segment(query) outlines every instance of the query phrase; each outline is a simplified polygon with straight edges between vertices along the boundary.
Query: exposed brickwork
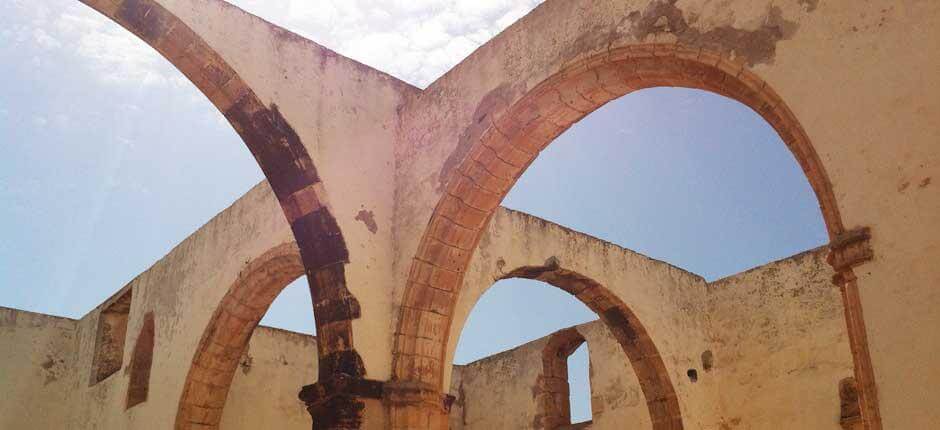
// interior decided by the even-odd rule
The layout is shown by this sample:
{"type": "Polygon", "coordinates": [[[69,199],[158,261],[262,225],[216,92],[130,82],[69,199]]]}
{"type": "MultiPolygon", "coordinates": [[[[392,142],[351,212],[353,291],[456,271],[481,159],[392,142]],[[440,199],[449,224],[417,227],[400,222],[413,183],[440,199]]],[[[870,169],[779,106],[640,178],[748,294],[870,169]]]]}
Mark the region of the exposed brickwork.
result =
{"type": "Polygon", "coordinates": [[[214,428],[218,427],[226,397],[240,359],[256,326],[281,290],[305,272],[295,243],[281,244],[247,264],[216,310],[204,334],[189,371],[178,411],[176,429],[214,428]]]}
{"type": "Polygon", "coordinates": [[[839,385],[840,407],[840,424],[844,430],[863,430],[864,426],[861,416],[859,404],[857,384],[854,378],[844,378],[839,385]]]}
{"type": "Polygon", "coordinates": [[[832,280],[840,289],[842,294],[849,339],[853,357],[855,377],[853,383],[856,388],[857,403],[860,410],[860,423],[852,425],[866,425],[868,430],[878,430],[882,429],[880,413],[878,406],[878,397],[870,355],[859,293],[854,268],[874,258],[874,253],[870,245],[871,233],[869,228],[863,227],[847,231],[833,237],[829,245],[830,251],[827,261],[836,272],[832,280]]]}
{"type": "MultiPolygon", "coordinates": [[[[614,294],[595,281],[582,275],[559,267],[553,262],[545,266],[519,268],[508,273],[505,278],[517,277],[540,280],[570,293],[599,315],[625,353],[637,377],[641,389],[644,395],[654,429],[682,429],[683,425],[678,400],[664,362],[647,331],[632,311],[614,294]]],[[[556,408],[562,401],[555,398],[553,406],[547,405],[544,428],[550,429],[565,424],[570,424],[570,415],[565,421],[556,408]]],[[[557,337],[554,352],[567,352],[566,358],[580,344],[576,342],[580,335],[563,332],[557,337]],[[573,347],[569,352],[565,347],[573,347]]],[[[567,378],[567,364],[554,359],[551,355],[543,360],[544,373],[557,379],[563,369],[567,378]]]]}
{"type": "MultiPolygon", "coordinates": [[[[640,89],[663,86],[689,87],[710,91],[739,101],[756,111],[775,129],[794,155],[807,177],[818,198],[830,235],[836,237],[844,230],[832,189],[818,156],[795,116],[771,87],[747,69],[742,59],[734,61],[702,48],[677,44],[645,44],[614,48],[603,54],[583,58],[567,66],[516,100],[489,100],[489,112],[476,112],[475,118],[487,125],[477,142],[471,142],[463,160],[449,173],[442,198],[435,209],[413,261],[396,334],[393,369],[394,379],[441,389],[445,364],[444,352],[453,311],[464,273],[489,217],[518,178],[544,148],[571,125],[609,101],[640,89]]],[[[655,429],[681,428],[676,399],[659,392],[648,394],[655,429]]],[[[613,325],[629,319],[618,307],[604,303],[598,313],[613,325]]],[[[634,362],[638,374],[658,375],[666,373],[661,360],[634,362]]],[[[643,335],[631,330],[632,324],[626,324],[616,335],[628,341],[642,339],[643,335]]],[[[414,428],[396,421],[393,415],[393,428],[414,428]]]]}

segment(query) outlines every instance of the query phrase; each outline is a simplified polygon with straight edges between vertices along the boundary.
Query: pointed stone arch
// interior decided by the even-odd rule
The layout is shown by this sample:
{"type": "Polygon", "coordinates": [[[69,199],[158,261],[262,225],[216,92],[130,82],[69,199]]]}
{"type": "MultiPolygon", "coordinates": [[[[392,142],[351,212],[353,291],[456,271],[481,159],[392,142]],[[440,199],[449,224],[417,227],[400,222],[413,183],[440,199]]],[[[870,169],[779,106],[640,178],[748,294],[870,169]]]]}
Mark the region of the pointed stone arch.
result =
{"type": "Polygon", "coordinates": [[[186,378],[178,409],[175,428],[179,429],[200,428],[218,428],[227,396],[241,357],[247,346],[254,330],[274,300],[285,287],[305,273],[297,246],[293,243],[285,243],[271,249],[246,264],[215,310],[203,334],[186,378]]]}
{"type": "MultiPolygon", "coordinates": [[[[295,238],[303,268],[309,280],[319,341],[320,380],[325,382],[333,377],[359,379],[365,376],[365,367],[352,342],[352,320],[360,317],[359,303],[346,286],[345,264],[349,262],[349,252],[338,223],[327,202],[325,188],[312,159],[300,137],[275,104],[265,105],[252,88],[226,60],[191,27],[156,0],[79,0],[134,34],[157,51],[189,79],[225,117],[242,139],[258,163],[278,200],[295,238]]],[[[198,421],[177,417],[177,428],[190,428],[198,421]]],[[[339,397],[355,407],[356,400],[347,396],[339,397]]],[[[225,7],[228,3],[218,0],[209,0],[225,7]]],[[[218,400],[218,392],[207,396],[218,400]]],[[[352,406],[353,415],[358,416],[358,409],[352,406]]]]}
{"type": "MultiPolygon", "coordinates": [[[[673,43],[612,46],[604,52],[583,57],[562,67],[555,73],[529,90],[523,85],[504,84],[486,95],[474,115],[475,123],[468,142],[460,144],[445,166],[445,186],[421,239],[411,265],[399,317],[393,354],[393,380],[404,386],[420,387],[424,394],[392,416],[394,428],[407,428],[408,424],[396,424],[396,417],[420,416],[427,422],[447,422],[439,417],[445,413],[435,400],[443,389],[446,349],[456,299],[461,290],[464,273],[494,211],[521,175],[547,145],[576,122],[608,102],[638,90],[656,87],[681,87],[705,90],[736,100],[754,110],[774,128],[800,165],[817,197],[830,238],[836,240],[846,233],[831,184],[820,159],[795,115],[769,85],[748,69],[743,59],[730,60],[721,54],[704,48],[673,43]]],[[[846,285],[846,314],[856,362],[856,374],[873,385],[870,363],[855,285],[846,285]]],[[[681,419],[672,421],[673,411],[651,411],[655,429],[682,428],[681,419]]],[[[869,398],[864,404],[876,405],[873,388],[866,391],[869,398]]],[[[869,406],[869,416],[877,417],[877,407],[869,406]]],[[[851,267],[838,270],[851,274],[851,267]]]]}

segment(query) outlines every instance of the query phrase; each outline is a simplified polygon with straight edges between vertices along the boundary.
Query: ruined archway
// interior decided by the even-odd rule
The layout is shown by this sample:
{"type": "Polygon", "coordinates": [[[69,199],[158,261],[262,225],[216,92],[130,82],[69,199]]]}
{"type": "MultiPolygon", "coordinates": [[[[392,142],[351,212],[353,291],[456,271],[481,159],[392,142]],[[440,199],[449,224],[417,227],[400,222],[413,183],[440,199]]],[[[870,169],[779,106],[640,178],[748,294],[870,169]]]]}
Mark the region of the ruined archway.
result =
{"type": "MultiPolygon", "coordinates": [[[[185,75],[221,112],[240,136],[258,163],[276,196],[295,238],[304,270],[308,278],[315,311],[314,315],[320,337],[320,381],[331,380],[331,375],[358,380],[365,376],[364,364],[352,344],[352,320],[359,317],[359,304],[346,287],[345,266],[350,256],[338,224],[327,203],[324,186],[312,159],[300,137],[275,104],[266,105],[231,65],[185,22],[155,0],[81,0],[86,4],[136,35],[157,51],[185,75]]],[[[333,417],[337,413],[325,412],[332,418],[358,420],[358,408],[348,407],[353,416],[333,417]]],[[[226,331],[235,339],[239,338],[238,328],[221,324],[218,329],[226,331]]],[[[340,395],[331,399],[355,405],[356,401],[348,395],[340,395]]],[[[177,420],[185,427],[200,420],[177,420]]],[[[217,394],[205,393],[207,397],[217,400],[217,394]]]]}
{"type": "Polygon", "coordinates": [[[175,425],[176,429],[201,428],[218,428],[229,389],[240,359],[257,325],[279,293],[289,284],[304,274],[304,270],[297,246],[293,243],[285,243],[271,249],[246,264],[215,310],[201,338],[186,379],[179,405],[175,425]]]}
{"type": "MultiPolygon", "coordinates": [[[[547,265],[521,267],[507,273],[500,279],[519,278],[538,280],[558,288],[572,295],[596,313],[618,343],[631,364],[643,393],[654,429],[682,429],[682,417],[677,396],[664,362],[656,346],[646,329],[629,307],[611,291],[597,281],[576,272],[562,268],[550,261],[547,265]]],[[[551,378],[550,370],[557,367],[558,351],[565,351],[564,358],[585,341],[574,329],[553,334],[543,356],[543,377],[551,378]]],[[[551,402],[539,401],[536,428],[553,429],[570,423],[570,418],[562,409],[547,407],[551,402]]],[[[537,388],[535,394],[551,397],[555,393],[540,392],[537,388]]]]}
{"type": "MultiPolygon", "coordinates": [[[[819,158],[798,121],[780,97],[767,84],[748,69],[743,59],[731,60],[707,49],[672,43],[622,46],[567,64],[553,75],[527,91],[506,83],[486,95],[474,115],[474,124],[468,129],[466,141],[459,144],[442,175],[446,180],[443,195],[436,206],[413,259],[399,319],[393,358],[394,379],[405,386],[421,387],[420,399],[405,404],[400,416],[419,415],[434,423],[443,412],[435,403],[443,384],[446,363],[444,347],[447,343],[456,299],[462,287],[463,275],[492,214],[509,190],[542,149],[573,124],[609,101],[641,89],[656,87],[683,87],[705,90],[739,101],[754,110],[774,128],[799,163],[817,197],[833,246],[837,271],[845,275],[838,279],[844,290],[846,314],[857,374],[869,388],[861,397],[869,416],[877,420],[871,367],[854,279],[851,275],[851,264],[839,264],[846,235],[831,185],[819,158]]],[[[650,409],[655,428],[681,428],[682,424],[671,424],[671,412],[650,409]]],[[[393,427],[408,427],[393,423],[393,427]]]]}
{"type": "Polygon", "coordinates": [[[553,429],[572,424],[571,415],[569,375],[567,362],[570,355],[587,342],[575,327],[558,331],[550,335],[548,342],[542,354],[542,370],[533,391],[537,409],[535,428],[553,429]]]}

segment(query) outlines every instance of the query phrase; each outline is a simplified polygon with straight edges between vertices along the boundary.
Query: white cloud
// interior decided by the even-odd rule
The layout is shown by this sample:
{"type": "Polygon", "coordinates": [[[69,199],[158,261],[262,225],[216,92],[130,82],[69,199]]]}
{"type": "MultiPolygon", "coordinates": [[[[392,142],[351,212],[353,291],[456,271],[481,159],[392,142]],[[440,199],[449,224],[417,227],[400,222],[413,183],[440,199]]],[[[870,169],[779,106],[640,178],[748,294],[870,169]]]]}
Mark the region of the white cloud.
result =
{"type": "MultiPolygon", "coordinates": [[[[475,49],[539,4],[543,0],[229,0],[233,4],[359,61],[420,86],[426,86],[464,58],[475,49]]],[[[0,12],[16,17],[14,26],[3,29],[0,37],[14,45],[31,44],[45,51],[55,51],[78,56],[86,68],[104,82],[138,85],[178,86],[179,73],[174,70],[151,48],[126,31],[89,8],[71,0],[44,0],[40,2],[21,0],[9,0],[0,7],[0,12]]]]}
{"type": "Polygon", "coordinates": [[[33,46],[39,48],[31,62],[38,67],[43,61],[43,52],[56,50],[68,55],[77,56],[83,66],[95,76],[106,82],[140,85],[165,85],[176,74],[155,51],[130,33],[88,7],[69,0],[45,0],[41,2],[27,2],[20,0],[15,0],[0,8],[2,12],[14,18],[15,26],[4,31],[3,39],[12,39],[14,45],[26,48],[33,46]]]}
{"type": "Polygon", "coordinates": [[[50,35],[42,28],[37,27],[33,29],[33,37],[36,43],[42,47],[46,49],[55,49],[61,47],[62,43],[58,40],[50,35]]]}
{"type": "Polygon", "coordinates": [[[541,0],[281,0],[228,0],[233,4],[352,58],[401,78],[419,86],[426,86],[455,65],[475,49],[543,1],[541,0]]]}

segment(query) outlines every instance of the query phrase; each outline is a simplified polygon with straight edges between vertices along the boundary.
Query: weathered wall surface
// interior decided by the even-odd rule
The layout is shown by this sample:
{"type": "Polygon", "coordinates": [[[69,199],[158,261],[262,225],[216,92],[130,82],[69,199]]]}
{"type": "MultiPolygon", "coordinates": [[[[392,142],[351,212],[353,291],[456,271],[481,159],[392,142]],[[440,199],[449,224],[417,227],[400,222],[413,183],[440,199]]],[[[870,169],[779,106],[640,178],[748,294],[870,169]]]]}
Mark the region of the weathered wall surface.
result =
{"type": "Polygon", "coordinates": [[[266,428],[310,430],[310,417],[303,402],[297,398],[301,383],[314,383],[317,378],[317,359],[316,338],[313,336],[265,327],[258,327],[252,335],[248,349],[242,357],[239,369],[236,373],[225,407],[220,427],[229,430],[268,429],[266,428]]]}
{"type": "MultiPolygon", "coordinates": [[[[536,429],[535,420],[538,407],[533,393],[542,370],[542,354],[548,342],[547,336],[504,352],[461,366],[455,366],[450,393],[456,397],[450,420],[452,429],[536,429]]],[[[620,346],[600,321],[580,325],[575,328],[585,339],[590,353],[590,376],[593,422],[589,428],[596,429],[650,428],[650,417],[637,378],[620,346]]]]}
{"type": "MultiPolygon", "coordinates": [[[[362,317],[353,321],[355,345],[372,379],[387,381],[392,373],[392,342],[412,261],[450,175],[466,158],[497,111],[523,99],[528,91],[580,58],[626,46],[653,42],[707,48],[744,63],[774,91],[800,122],[827,174],[810,167],[808,176],[829,179],[834,202],[826,201],[824,210],[841,212],[842,227],[871,226],[875,259],[856,269],[885,428],[934,428],[940,421],[940,368],[932,358],[940,355],[940,291],[935,287],[940,275],[940,194],[935,191],[940,173],[940,84],[938,48],[940,3],[934,1],[680,0],[549,0],[470,56],[423,92],[271,25],[221,1],[163,0],[159,2],[197,33],[239,74],[268,108],[277,108],[296,132],[320,171],[329,201],[322,202],[336,216],[351,257],[346,272],[347,286],[360,302],[362,317]]],[[[479,228],[481,245],[471,261],[472,248],[455,253],[458,272],[470,265],[443,345],[427,346],[451,360],[457,336],[471,306],[502,270],[542,264],[552,256],[569,268],[598,279],[636,312],[651,333],[670,371],[689,428],[706,427],[717,409],[711,372],[692,385],[685,376],[711,341],[725,341],[715,358],[729,378],[744,378],[753,362],[722,363],[724,354],[768,353],[773,365],[828,388],[843,355],[826,346],[839,344],[834,319],[819,328],[818,344],[741,341],[730,347],[734,335],[705,331],[700,306],[710,306],[718,325],[770,330],[751,319],[737,319],[735,307],[716,298],[729,297],[760,311],[752,317],[797,328],[791,334],[817,336],[792,318],[802,314],[791,301],[771,310],[762,300],[779,292],[797,301],[823,299],[790,287],[798,272],[814,283],[824,275],[785,263],[721,281],[744,286],[704,288],[696,276],[555,226],[497,211],[488,227],[479,228]],[[827,360],[814,364],[792,358],[812,351],[827,360]],[[754,284],[757,275],[767,277],[767,285],[754,284]]],[[[129,357],[147,311],[155,314],[155,348],[149,400],[123,412],[128,376],[122,371],[88,387],[99,314],[107,302],[73,325],[74,346],[62,346],[65,355],[74,354],[75,375],[65,377],[69,423],[76,428],[133,428],[173,422],[189,365],[212,314],[247,262],[294,238],[267,183],[260,184],[124,288],[133,292],[123,356],[129,357]]],[[[788,402],[797,398],[758,392],[756,386],[745,380],[735,389],[720,388],[722,406],[741,396],[788,402]]],[[[32,345],[8,357],[12,363],[32,362],[46,346],[32,345]]],[[[765,426],[776,412],[766,411],[748,425],[765,426]]],[[[382,421],[381,407],[368,407],[371,422],[382,421]]],[[[811,308],[816,317],[830,318],[834,309],[811,308]]],[[[58,329],[36,327],[38,340],[58,329]]],[[[805,417],[807,426],[822,422],[821,416],[805,417]]],[[[820,414],[833,406],[820,397],[820,414]]],[[[94,1],[108,8],[123,2],[94,1]]],[[[450,365],[444,364],[445,388],[450,365]]]]}
{"type": "Polygon", "coordinates": [[[297,133],[309,153],[325,186],[328,207],[339,223],[351,259],[346,269],[347,286],[359,302],[363,313],[370,317],[353,320],[355,346],[364,360],[369,378],[385,380],[390,376],[389,354],[391,338],[389,331],[392,302],[388,294],[375,294],[388,288],[387,278],[393,263],[392,227],[394,188],[394,145],[399,127],[397,110],[406,94],[416,93],[417,89],[386,74],[351,60],[313,42],[269,23],[223,1],[161,0],[162,4],[190,26],[232,66],[267,106],[274,104],[297,133]]]}
{"type": "MultiPolygon", "coordinates": [[[[706,347],[713,359],[707,371],[701,359],[684,367],[671,362],[670,375],[681,375],[677,390],[681,396],[692,386],[700,387],[708,397],[714,398],[713,409],[700,412],[695,428],[719,430],[798,428],[803,429],[838,430],[840,408],[838,382],[852,375],[852,366],[839,291],[828,282],[833,270],[824,262],[827,249],[822,248],[801,254],[708,284],[705,300],[696,309],[703,313],[706,347]],[[696,370],[697,381],[692,383],[688,370],[696,370]]],[[[532,421],[537,407],[533,393],[548,337],[464,366],[456,366],[450,392],[458,398],[451,417],[452,428],[481,429],[535,428],[532,421]]],[[[590,357],[593,429],[652,428],[637,378],[619,345],[601,321],[576,326],[588,345],[590,357]]]]}
{"type": "Polygon", "coordinates": [[[0,428],[8,429],[47,428],[69,428],[67,409],[76,376],[77,342],[75,320],[0,307],[0,385],[3,391],[0,395],[0,428]]]}
{"type": "Polygon", "coordinates": [[[590,428],[617,430],[626,428],[633,429],[644,429],[651,428],[650,417],[637,377],[618,342],[611,335],[604,323],[596,321],[577,326],[577,330],[583,336],[588,347],[589,357],[592,421],[590,428]]]}
{"type": "Polygon", "coordinates": [[[464,422],[466,421],[465,412],[465,405],[466,401],[465,394],[461,389],[464,365],[459,365],[455,364],[452,368],[451,379],[451,384],[449,388],[449,394],[455,397],[449,413],[449,428],[453,430],[463,430],[465,426],[464,422]]]}
{"type": "Polygon", "coordinates": [[[930,357],[940,356],[940,339],[933,332],[940,324],[940,294],[935,286],[940,274],[935,262],[940,255],[940,194],[935,191],[940,173],[940,124],[934,118],[940,117],[940,57],[933,55],[940,42],[940,3],[933,1],[806,1],[736,0],[626,1],[558,0],[545,3],[479,49],[426,90],[410,99],[402,113],[403,129],[396,151],[400,164],[396,176],[396,218],[399,247],[396,285],[403,288],[428,219],[442,196],[447,175],[462,162],[486,125],[487,115],[521,99],[526,92],[581,56],[631,44],[655,42],[705,46],[742,60],[779,95],[800,122],[826,170],[845,227],[871,226],[876,259],[856,270],[885,428],[931,428],[939,423],[940,369],[930,357]]]}
{"type": "Polygon", "coordinates": [[[533,428],[537,411],[533,392],[542,369],[542,351],[547,343],[547,338],[542,338],[518,347],[459,367],[460,377],[452,379],[451,394],[456,397],[455,402],[456,407],[452,408],[450,422],[455,424],[454,429],[520,429],[533,428]]]}
{"type": "Polygon", "coordinates": [[[77,428],[146,428],[153,423],[166,423],[170,427],[175,420],[184,383],[200,340],[213,313],[223,297],[247,263],[280,244],[292,242],[291,234],[275,198],[264,181],[178,245],[149,269],[130,282],[120,293],[129,290],[133,291],[124,350],[124,367],[128,363],[145,314],[153,311],[155,326],[154,351],[148,400],[126,411],[124,407],[128,381],[128,376],[123,370],[92,386],[88,385],[92,362],[99,313],[109,302],[103,304],[77,322],[78,357],[75,362],[79,377],[69,398],[71,409],[70,423],[77,428]]]}
{"type": "Polygon", "coordinates": [[[690,385],[685,374],[688,368],[695,367],[701,353],[707,349],[703,315],[705,283],[701,277],[618,246],[521,212],[499,208],[492,219],[466,274],[464,286],[459,296],[449,337],[447,362],[452,363],[459,335],[473,307],[482,295],[499,279],[512,270],[526,266],[542,266],[551,258],[562,267],[593,279],[611,291],[635,313],[666,363],[670,378],[677,394],[686,424],[705,422],[715,407],[702,384],[690,385]]]}
{"type": "Polygon", "coordinates": [[[708,287],[708,338],[715,362],[711,370],[698,369],[700,380],[717,380],[721,407],[720,421],[729,429],[772,429],[787,428],[839,430],[840,405],[838,387],[840,379],[853,376],[852,359],[848,343],[840,292],[830,281],[832,270],[825,260],[827,248],[807,252],[711,283],[708,287]]]}

